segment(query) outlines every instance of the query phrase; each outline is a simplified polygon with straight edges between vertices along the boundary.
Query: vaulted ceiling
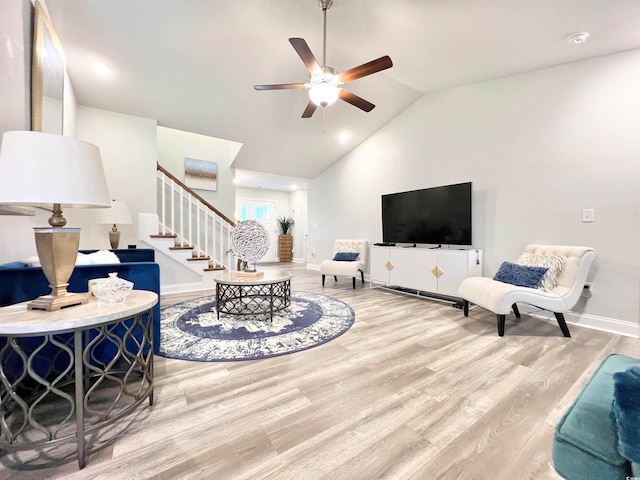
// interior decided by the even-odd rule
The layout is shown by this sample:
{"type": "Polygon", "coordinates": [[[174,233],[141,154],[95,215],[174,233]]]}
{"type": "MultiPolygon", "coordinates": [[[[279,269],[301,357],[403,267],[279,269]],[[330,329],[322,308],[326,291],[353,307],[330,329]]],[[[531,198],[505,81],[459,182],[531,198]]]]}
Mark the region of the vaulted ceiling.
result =
{"type": "Polygon", "coordinates": [[[640,0],[335,0],[327,15],[327,64],[340,72],[387,54],[395,65],[390,69],[357,80],[344,86],[377,106],[368,114],[342,101],[317,111],[311,119],[300,118],[309,98],[304,90],[254,91],[254,84],[307,82],[310,75],[287,39],[302,36],[321,63],[323,12],[315,0],[45,0],[49,13],[67,55],[67,67],[79,104],[158,120],[159,125],[239,142],[243,145],[233,165],[239,169],[310,179],[319,174],[425,94],[436,91],[640,47],[640,0]],[[111,74],[101,77],[90,68],[95,59],[110,65],[111,74]],[[570,34],[589,31],[588,41],[578,46],[567,41],[570,34]]]}

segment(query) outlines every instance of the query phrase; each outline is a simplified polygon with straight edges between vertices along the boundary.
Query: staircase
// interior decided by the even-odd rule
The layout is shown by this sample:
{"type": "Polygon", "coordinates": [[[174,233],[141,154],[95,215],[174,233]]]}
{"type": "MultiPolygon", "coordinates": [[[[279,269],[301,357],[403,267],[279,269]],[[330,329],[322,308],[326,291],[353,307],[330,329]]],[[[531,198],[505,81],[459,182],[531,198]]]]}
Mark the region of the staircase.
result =
{"type": "Polygon", "coordinates": [[[202,286],[209,289],[213,283],[211,277],[219,272],[230,268],[233,258],[230,252],[231,244],[231,233],[235,223],[228,218],[195,192],[158,164],[157,169],[157,215],[141,214],[139,218],[139,238],[141,242],[167,257],[198,274],[202,279],[202,286]]]}

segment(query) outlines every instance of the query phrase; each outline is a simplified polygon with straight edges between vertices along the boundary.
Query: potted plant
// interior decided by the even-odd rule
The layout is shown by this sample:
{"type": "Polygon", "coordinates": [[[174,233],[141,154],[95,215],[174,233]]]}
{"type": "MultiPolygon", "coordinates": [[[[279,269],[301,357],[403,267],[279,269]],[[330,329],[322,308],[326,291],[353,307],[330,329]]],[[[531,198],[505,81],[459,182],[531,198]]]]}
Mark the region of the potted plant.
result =
{"type": "Polygon", "coordinates": [[[293,238],[290,232],[295,224],[295,218],[288,216],[286,217],[278,217],[277,221],[280,232],[279,239],[279,258],[280,262],[292,262],[293,238]]]}

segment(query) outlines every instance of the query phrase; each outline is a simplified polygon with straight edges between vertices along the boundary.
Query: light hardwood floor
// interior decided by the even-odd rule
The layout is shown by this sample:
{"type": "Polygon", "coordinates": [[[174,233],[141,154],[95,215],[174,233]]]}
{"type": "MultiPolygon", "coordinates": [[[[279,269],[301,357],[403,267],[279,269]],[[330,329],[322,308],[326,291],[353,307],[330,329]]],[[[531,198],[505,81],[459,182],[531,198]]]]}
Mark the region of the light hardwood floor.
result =
{"type": "Polygon", "coordinates": [[[25,457],[6,455],[0,459],[0,478],[5,479],[270,479],[559,479],[551,464],[551,445],[554,426],[601,360],[609,353],[621,353],[640,358],[639,340],[572,326],[572,338],[564,338],[557,324],[524,316],[520,321],[508,316],[505,337],[498,338],[494,314],[473,307],[468,318],[448,304],[360,285],[353,291],[350,279],[341,278],[336,285],[330,277],[322,289],[319,273],[293,265],[293,289],[335,296],[353,307],[357,321],[347,333],[324,345],[294,354],[257,361],[203,363],[155,357],[155,402],[89,439],[88,465],[80,472],[72,449],[61,463],[42,453],[29,463],[23,463],[25,457]]]}

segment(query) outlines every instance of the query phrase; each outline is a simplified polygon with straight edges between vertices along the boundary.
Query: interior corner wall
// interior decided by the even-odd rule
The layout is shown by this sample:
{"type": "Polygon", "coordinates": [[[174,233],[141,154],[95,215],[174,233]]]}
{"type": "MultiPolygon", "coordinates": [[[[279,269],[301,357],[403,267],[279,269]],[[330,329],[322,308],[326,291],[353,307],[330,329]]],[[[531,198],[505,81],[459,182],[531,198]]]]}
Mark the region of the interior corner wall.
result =
{"type": "Polygon", "coordinates": [[[528,243],[587,245],[595,248],[600,255],[589,276],[593,283],[592,295],[580,313],[639,323],[640,298],[640,144],[638,137],[640,114],[640,49],[430,94],[423,97],[312,182],[309,187],[309,250],[318,252],[317,259],[328,258],[335,238],[364,237],[375,243],[382,240],[381,213],[381,194],[468,181],[473,181],[473,247],[484,249],[484,276],[493,276],[502,261],[515,259],[528,243]],[[594,223],[581,223],[584,208],[595,209],[594,223]]]}
{"type": "MultiPolygon", "coordinates": [[[[112,199],[126,201],[134,223],[117,227],[121,232],[120,247],[137,244],[137,218],[139,213],[157,213],[156,198],[156,120],[149,119],[78,105],[77,112],[77,133],[79,139],[95,144],[99,147],[109,192],[112,199]]],[[[64,211],[71,227],[75,223],[82,228],[80,249],[110,249],[108,234],[111,227],[107,225],[98,225],[96,221],[97,209],[69,209],[64,211]]]]}
{"type": "Polygon", "coordinates": [[[307,222],[307,212],[308,192],[305,190],[296,190],[290,194],[290,215],[294,217],[295,221],[293,232],[293,261],[297,263],[301,263],[306,261],[306,244],[307,222]]]}
{"type": "Polygon", "coordinates": [[[185,177],[184,164],[185,157],[193,158],[210,161],[217,163],[217,184],[216,191],[197,190],[197,193],[230,219],[234,220],[235,198],[234,172],[231,163],[237,152],[237,143],[217,138],[159,126],[157,130],[157,145],[158,163],[183,182],[185,177]]]}
{"type": "Polygon", "coordinates": [[[65,69],[64,76],[63,109],[63,135],[70,137],[77,138],[77,110],[78,106],[74,90],[67,71],[65,69]]]}

